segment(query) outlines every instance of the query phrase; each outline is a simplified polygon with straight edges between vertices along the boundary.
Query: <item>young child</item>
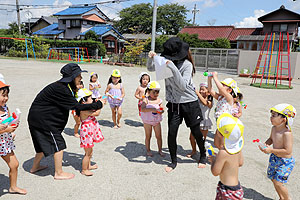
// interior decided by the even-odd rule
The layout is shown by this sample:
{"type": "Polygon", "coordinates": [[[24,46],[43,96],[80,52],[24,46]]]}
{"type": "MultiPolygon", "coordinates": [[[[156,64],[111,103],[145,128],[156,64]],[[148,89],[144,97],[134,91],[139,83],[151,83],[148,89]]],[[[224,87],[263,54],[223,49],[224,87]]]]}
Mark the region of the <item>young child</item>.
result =
{"type": "Polygon", "coordinates": [[[105,94],[109,93],[108,96],[108,101],[110,105],[112,113],[112,119],[114,124],[114,128],[116,129],[121,127],[120,120],[122,116],[122,109],[121,107],[125,93],[124,88],[122,84],[121,75],[120,71],[118,69],[114,69],[108,82],[107,87],[105,91],[105,94]],[[116,117],[116,113],[117,115],[117,120],[116,117]]]}
{"type": "Polygon", "coordinates": [[[142,72],[139,76],[139,80],[140,84],[137,88],[135,94],[135,98],[137,98],[139,100],[138,103],[139,116],[141,116],[141,107],[143,100],[145,96],[145,91],[147,87],[147,85],[150,81],[150,75],[146,72],[142,72]]]}
{"type": "Polygon", "coordinates": [[[159,97],[158,99],[160,88],[160,87],[159,83],[155,81],[152,81],[148,83],[147,88],[145,92],[147,95],[146,99],[145,97],[141,106],[141,117],[144,124],[145,134],[145,144],[147,152],[147,156],[151,156],[152,157],[153,155],[150,149],[150,143],[152,132],[152,127],[154,130],[157,141],[158,148],[158,152],[163,158],[164,154],[162,152],[162,143],[161,128],[162,114],[164,111],[162,105],[162,101],[159,97]]]}
{"type": "MultiPolygon", "coordinates": [[[[201,110],[203,118],[203,119],[200,123],[200,128],[203,135],[204,139],[205,140],[207,136],[208,130],[211,129],[212,123],[211,119],[209,118],[209,114],[211,109],[213,105],[213,98],[210,94],[208,90],[208,85],[206,82],[200,84],[200,89],[198,92],[196,89],[196,93],[199,99],[199,103],[201,110]]],[[[192,157],[196,152],[196,143],[195,139],[191,133],[190,134],[190,142],[192,147],[192,151],[191,153],[186,156],[188,157],[192,157]]]]}
{"type": "MultiPolygon", "coordinates": [[[[236,81],[231,78],[227,78],[221,82],[218,79],[217,72],[212,72],[212,76],[208,76],[208,89],[210,93],[214,98],[218,100],[217,104],[216,105],[215,115],[216,121],[220,115],[224,113],[231,113],[232,108],[233,104],[233,99],[236,95],[236,90],[237,86],[236,81]],[[216,93],[212,88],[212,79],[214,79],[214,81],[220,93],[216,93]]],[[[220,144],[216,143],[216,140],[214,140],[214,144],[218,149],[220,144]]],[[[215,131],[218,132],[218,129],[215,131]]],[[[216,138],[216,133],[215,136],[216,138]]]]}
{"type": "Polygon", "coordinates": [[[243,97],[243,96],[239,88],[237,86],[237,94],[235,98],[234,97],[234,101],[231,112],[234,117],[240,118],[242,115],[242,106],[240,102],[242,101],[243,97]]]}
{"type": "MultiPolygon", "coordinates": [[[[102,141],[103,141],[104,138],[101,131],[100,126],[98,122],[95,117],[99,115],[100,114],[100,110],[93,111],[89,110],[87,111],[81,111],[80,114],[81,125],[80,132],[80,147],[84,148],[85,152],[85,155],[82,161],[82,174],[88,176],[92,176],[93,174],[90,170],[99,168],[98,167],[95,163],[95,165],[91,165],[91,159],[93,151],[94,143],[98,143],[102,141]]],[[[84,88],[79,90],[77,94],[78,96],[77,101],[78,101],[82,104],[88,104],[93,103],[93,100],[91,96],[92,92],[84,88]]]]}
{"type": "Polygon", "coordinates": [[[209,156],[208,160],[211,164],[211,171],[214,176],[219,176],[220,180],[218,184],[217,189],[216,199],[220,200],[227,199],[233,199],[237,200],[242,199],[244,194],[243,189],[240,184],[238,177],[239,167],[243,166],[243,156],[241,151],[243,147],[244,143],[244,136],[243,138],[244,127],[242,123],[239,119],[234,117],[230,113],[225,113],[218,117],[217,124],[217,129],[219,130],[216,134],[215,140],[221,145],[218,147],[219,151],[216,156],[209,156]]]}
{"type": "Polygon", "coordinates": [[[268,168],[267,173],[268,178],[272,180],[276,191],[281,199],[290,199],[287,188],[282,184],[287,183],[290,174],[291,174],[295,164],[295,160],[292,155],[293,141],[293,137],[292,132],[290,127],[293,123],[293,120],[296,114],[296,109],[292,105],[286,104],[278,104],[270,109],[271,111],[271,115],[270,119],[273,126],[271,130],[271,134],[269,138],[265,141],[266,148],[262,149],[260,146],[261,151],[267,154],[271,154],[269,160],[269,164],[268,168]],[[273,144],[273,148],[269,146],[273,144]]]}
{"type": "Polygon", "coordinates": [[[92,93],[92,99],[95,100],[100,98],[101,97],[99,89],[101,88],[101,86],[98,80],[98,76],[97,73],[93,72],[90,75],[90,77],[89,90],[92,91],[93,95],[92,93]]]}
{"type": "MultiPolygon", "coordinates": [[[[13,126],[2,124],[1,124],[0,129],[0,155],[2,158],[7,164],[10,170],[9,172],[9,176],[10,184],[9,193],[15,193],[24,195],[28,192],[24,189],[20,189],[22,188],[17,187],[17,181],[18,169],[19,163],[13,150],[15,150],[15,144],[14,146],[12,134],[16,129],[19,125],[13,126]]],[[[7,85],[1,81],[0,82],[0,123],[9,117],[10,117],[10,113],[8,108],[6,104],[8,100],[9,88],[10,85],[7,85]]]]}
{"type": "MultiPolygon", "coordinates": [[[[71,112],[75,121],[74,130],[74,136],[78,138],[81,136],[78,134],[79,127],[81,122],[80,120],[80,117],[76,115],[76,114],[75,110],[72,110],[71,112]]],[[[80,86],[79,84],[78,89],[80,89],[84,88],[84,85],[82,81],[80,81],[80,86]]]]}

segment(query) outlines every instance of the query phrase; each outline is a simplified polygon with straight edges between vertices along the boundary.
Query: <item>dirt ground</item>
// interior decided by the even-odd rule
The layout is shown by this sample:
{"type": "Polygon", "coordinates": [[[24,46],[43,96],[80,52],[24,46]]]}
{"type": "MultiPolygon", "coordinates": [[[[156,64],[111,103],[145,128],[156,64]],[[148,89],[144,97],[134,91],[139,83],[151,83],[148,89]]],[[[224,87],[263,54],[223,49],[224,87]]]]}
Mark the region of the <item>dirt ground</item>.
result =
{"type": "MultiPolygon", "coordinates": [[[[18,107],[22,112],[22,118],[20,126],[16,132],[16,148],[15,152],[20,163],[18,178],[18,185],[29,192],[26,196],[8,194],[9,183],[8,168],[4,161],[0,163],[0,196],[2,200],[10,199],[83,199],[124,199],[128,200],[141,199],[198,199],[209,200],[215,197],[218,178],[211,174],[209,165],[204,169],[198,169],[196,160],[185,157],[191,149],[189,141],[189,131],[184,123],[180,126],[177,140],[178,144],[178,164],[176,169],[169,174],[164,171],[165,166],[170,162],[170,158],[167,146],[167,113],[163,114],[162,130],[163,138],[163,150],[166,155],[163,159],[157,153],[156,139],[153,134],[151,142],[151,147],[155,155],[153,158],[146,157],[144,142],[144,132],[143,125],[138,115],[137,104],[134,93],[139,83],[138,75],[147,68],[137,67],[123,67],[106,65],[98,63],[90,64],[80,64],[82,69],[86,69],[90,72],[94,71],[99,74],[99,80],[102,86],[101,93],[103,93],[112,70],[116,68],[120,70],[126,95],[123,105],[122,127],[116,131],[112,127],[111,111],[108,104],[103,108],[98,118],[105,140],[94,147],[93,162],[98,164],[99,168],[94,171],[94,176],[86,177],[80,174],[84,150],[79,147],[79,139],[73,136],[74,120],[70,117],[63,134],[68,148],[64,151],[63,166],[64,171],[75,173],[75,179],[64,181],[57,181],[53,180],[54,170],[53,156],[45,158],[41,163],[50,166],[46,170],[33,174],[29,173],[35,154],[27,122],[27,116],[29,108],[33,100],[40,90],[50,83],[60,79],[60,68],[66,63],[0,59],[0,72],[4,75],[6,82],[11,85],[10,98],[8,102],[8,106],[12,112],[18,107]]],[[[244,165],[240,168],[239,177],[245,193],[244,198],[261,200],[278,199],[272,183],[266,176],[266,171],[269,157],[258,150],[257,145],[253,144],[252,140],[258,138],[264,141],[269,136],[271,127],[269,108],[278,103],[291,103],[300,113],[300,80],[293,80],[292,84],[294,88],[290,90],[276,90],[262,89],[249,86],[251,79],[238,77],[233,75],[219,74],[219,80],[230,77],[236,80],[244,96],[244,101],[247,105],[247,109],[244,109],[241,119],[245,126],[245,144],[243,150],[245,161],[244,165]]],[[[298,199],[300,195],[300,187],[298,183],[300,176],[300,171],[298,163],[300,159],[300,129],[299,116],[296,116],[292,129],[294,137],[293,153],[296,160],[296,165],[289,179],[287,186],[292,199],[298,199]]],[[[198,87],[199,83],[207,80],[200,71],[194,75],[194,83],[198,87]]],[[[162,86],[160,97],[165,101],[164,81],[159,81],[162,86]]],[[[212,142],[213,134],[216,128],[215,123],[208,135],[208,140],[212,142]]],[[[89,81],[89,74],[83,74],[84,83],[87,88],[89,81]]],[[[213,109],[209,117],[215,122],[213,109]]],[[[156,73],[150,73],[153,81],[156,73]]]]}

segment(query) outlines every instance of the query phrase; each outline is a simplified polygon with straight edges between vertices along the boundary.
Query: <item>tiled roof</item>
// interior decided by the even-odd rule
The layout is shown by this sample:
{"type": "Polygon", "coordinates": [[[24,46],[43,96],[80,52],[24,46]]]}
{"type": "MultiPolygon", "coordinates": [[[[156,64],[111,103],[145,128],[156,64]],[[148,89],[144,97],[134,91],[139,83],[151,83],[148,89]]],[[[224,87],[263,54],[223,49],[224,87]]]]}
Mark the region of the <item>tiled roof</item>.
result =
{"type": "Polygon", "coordinates": [[[82,33],[79,35],[85,35],[89,30],[90,32],[90,30],[95,32],[98,35],[102,35],[112,30],[113,30],[122,38],[123,38],[122,34],[119,33],[112,25],[108,24],[99,24],[82,33]]]}
{"type": "Polygon", "coordinates": [[[80,15],[85,13],[93,9],[97,8],[97,6],[70,6],[70,7],[55,14],[54,15],[54,16],[71,15],[80,15]]]}
{"type": "Polygon", "coordinates": [[[234,41],[236,40],[238,36],[243,35],[259,35],[259,34],[262,30],[262,28],[235,28],[235,30],[234,28],[228,38],[230,41],[234,41]]]}
{"type": "Polygon", "coordinates": [[[58,28],[58,24],[56,23],[54,23],[48,26],[33,33],[33,35],[57,35],[64,32],[64,30],[59,30],[58,28]]]}

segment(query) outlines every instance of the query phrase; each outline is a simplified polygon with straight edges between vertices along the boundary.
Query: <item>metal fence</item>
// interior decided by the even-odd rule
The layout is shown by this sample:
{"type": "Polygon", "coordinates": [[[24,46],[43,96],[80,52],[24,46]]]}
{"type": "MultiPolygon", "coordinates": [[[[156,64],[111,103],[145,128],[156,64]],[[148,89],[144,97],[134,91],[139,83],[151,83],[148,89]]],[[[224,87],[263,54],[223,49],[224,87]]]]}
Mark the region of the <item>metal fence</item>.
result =
{"type": "Polygon", "coordinates": [[[226,49],[204,48],[190,48],[194,61],[196,69],[196,70],[201,71],[219,71],[229,73],[236,74],[239,72],[238,71],[239,49],[226,49]]]}

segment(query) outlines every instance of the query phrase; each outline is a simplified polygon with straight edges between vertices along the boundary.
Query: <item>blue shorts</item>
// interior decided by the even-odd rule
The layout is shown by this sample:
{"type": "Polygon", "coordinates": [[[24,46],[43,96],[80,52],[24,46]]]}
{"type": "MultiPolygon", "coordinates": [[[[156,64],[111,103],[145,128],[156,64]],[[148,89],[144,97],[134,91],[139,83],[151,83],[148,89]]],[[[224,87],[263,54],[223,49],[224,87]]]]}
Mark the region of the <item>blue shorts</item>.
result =
{"type": "Polygon", "coordinates": [[[270,156],[268,170],[267,169],[267,174],[268,178],[273,179],[282,183],[286,183],[288,179],[288,178],[291,173],[293,169],[295,164],[295,160],[293,157],[289,158],[286,158],[278,157],[272,153],[270,156]]]}

